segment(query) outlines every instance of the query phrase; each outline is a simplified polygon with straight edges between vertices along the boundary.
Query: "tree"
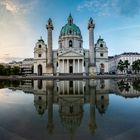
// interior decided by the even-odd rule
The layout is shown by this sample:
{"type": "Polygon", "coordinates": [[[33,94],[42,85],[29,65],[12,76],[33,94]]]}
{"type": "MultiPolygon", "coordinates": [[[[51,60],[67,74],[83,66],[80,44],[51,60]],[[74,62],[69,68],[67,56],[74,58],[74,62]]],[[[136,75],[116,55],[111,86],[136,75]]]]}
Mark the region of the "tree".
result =
{"type": "Polygon", "coordinates": [[[128,60],[125,60],[123,63],[125,69],[128,71],[128,67],[130,64],[128,60]]]}
{"type": "Polygon", "coordinates": [[[135,79],[132,83],[133,89],[137,90],[135,91],[140,91],[140,80],[139,79],[135,79]]]}
{"type": "Polygon", "coordinates": [[[124,62],[120,59],[119,63],[118,61],[117,69],[119,69],[122,73],[124,69],[124,62]]]}
{"type": "Polygon", "coordinates": [[[139,74],[140,68],[140,60],[139,59],[135,61],[132,63],[132,70],[135,71],[136,74],[138,72],[139,74]]]}
{"type": "Polygon", "coordinates": [[[19,75],[20,71],[20,68],[16,66],[12,68],[12,73],[11,74],[15,75],[19,75]]]}
{"type": "Polygon", "coordinates": [[[4,75],[4,70],[5,72],[4,68],[5,69],[3,65],[0,65],[0,75],[4,75]]]}
{"type": "Polygon", "coordinates": [[[8,66],[6,67],[5,68],[5,75],[8,76],[11,74],[11,68],[12,67],[8,66]]]}
{"type": "Polygon", "coordinates": [[[12,66],[6,66],[0,65],[0,75],[6,75],[4,76],[15,75],[19,75],[20,73],[20,67],[16,66],[12,68],[10,67],[12,66]]]}
{"type": "Polygon", "coordinates": [[[129,83],[123,80],[122,80],[116,84],[118,84],[119,91],[120,90],[122,92],[125,90],[127,93],[129,91],[130,87],[129,83]]]}

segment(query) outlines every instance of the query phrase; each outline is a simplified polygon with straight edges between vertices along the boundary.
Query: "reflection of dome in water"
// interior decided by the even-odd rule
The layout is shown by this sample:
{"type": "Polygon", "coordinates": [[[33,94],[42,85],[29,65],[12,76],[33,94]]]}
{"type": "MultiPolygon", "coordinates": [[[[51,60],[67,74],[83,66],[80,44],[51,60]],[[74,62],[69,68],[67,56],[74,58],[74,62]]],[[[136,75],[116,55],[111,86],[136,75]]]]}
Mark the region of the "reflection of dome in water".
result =
{"type": "Polygon", "coordinates": [[[109,104],[109,98],[108,94],[103,94],[105,95],[97,95],[96,99],[97,97],[96,102],[96,106],[100,114],[104,114],[106,111],[109,104]]]}
{"type": "Polygon", "coordinates": [[[72,135],[79,126],[80,126],[82,119],[83,115],[83,111],[82,104],[78,102],[68,102],[64,101],[63,104],[60,109],[60,117],[62,125],[69,130],[69,131],[72,135]]]}
{"type": "Polygon", "coordinates": [[[39,98],[38,100],[34,100],[34,105],[36,109],[36,111],[37,111],[39,115],[43,115],[47,107],[46,102],[39,98]]]}

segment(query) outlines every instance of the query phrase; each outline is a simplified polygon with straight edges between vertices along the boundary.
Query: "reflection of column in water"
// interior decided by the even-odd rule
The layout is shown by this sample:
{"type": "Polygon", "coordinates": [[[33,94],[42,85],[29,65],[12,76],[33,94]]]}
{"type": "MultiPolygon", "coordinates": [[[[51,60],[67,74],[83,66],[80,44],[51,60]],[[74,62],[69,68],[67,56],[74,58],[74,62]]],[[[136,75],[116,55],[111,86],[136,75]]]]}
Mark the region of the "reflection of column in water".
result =
{"type": "Polygon", "coordinates": [[[96,116],[95,112],[96,114],[95,106],[95,102],[96,88],[96,84],[94,80],[90,80],[89,83],[90,98],[89,103],[90,101],[90,115],[89,128],[91,133],[95,133],[96,129],[96,116]]]}
{"type": "Polygon", "coordinates": [[[46,84],[46,89],[48,96],[48,116],[47,129],[49,134],[52,134],[54,126],[53,121],[53,81],[47,81],[46,84]]]}

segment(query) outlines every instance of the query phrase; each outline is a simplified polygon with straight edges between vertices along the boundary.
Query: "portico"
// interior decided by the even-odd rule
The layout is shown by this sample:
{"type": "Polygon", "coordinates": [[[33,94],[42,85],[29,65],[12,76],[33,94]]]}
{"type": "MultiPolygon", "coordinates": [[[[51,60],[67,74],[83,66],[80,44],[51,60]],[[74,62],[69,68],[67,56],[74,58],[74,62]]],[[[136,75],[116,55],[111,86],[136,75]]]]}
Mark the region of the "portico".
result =
{"type": "Polygon", "coordinates": [[[59,58],[58,61],[58,73],[72,73],[79,74],[77,73],[82,74],[84,73],[84,60],[81,56],[81,58],[72,58],[74,59],[68,58],[70,59],[66,58],[59,58]]]}

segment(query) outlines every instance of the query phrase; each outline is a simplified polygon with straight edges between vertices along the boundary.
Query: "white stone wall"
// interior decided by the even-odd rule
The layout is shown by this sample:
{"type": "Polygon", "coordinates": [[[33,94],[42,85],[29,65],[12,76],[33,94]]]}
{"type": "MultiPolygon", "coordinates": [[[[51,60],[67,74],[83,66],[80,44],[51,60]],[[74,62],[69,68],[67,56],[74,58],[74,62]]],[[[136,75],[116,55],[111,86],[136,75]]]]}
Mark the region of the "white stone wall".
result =
{"type": "Polygon", "coordinates": [[[105,58],[108,59],[108,52],[106,51],[101,51],[103,50],[99,51],[101,50],[97,51],[96,52],[96,59],[100,58],[99,59],[105,58]],[[103,54],[103,56],[100,55],[103,54]]]}
{"type": "Polygon", "coordinates": [[[140,55],[139,54],[135,54],[131,53],[133,54],[129,53],[131,54],[122,54],[114,56],[113,57],[112,59],[109,59],[109,72],[119,72],[117,69],[118,62],[121,60],[123,61],[128,60],[128,61],[130,64],[131,66],[133,62],[139,59],[140,59],[140,55]]]}

